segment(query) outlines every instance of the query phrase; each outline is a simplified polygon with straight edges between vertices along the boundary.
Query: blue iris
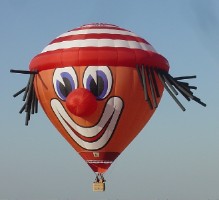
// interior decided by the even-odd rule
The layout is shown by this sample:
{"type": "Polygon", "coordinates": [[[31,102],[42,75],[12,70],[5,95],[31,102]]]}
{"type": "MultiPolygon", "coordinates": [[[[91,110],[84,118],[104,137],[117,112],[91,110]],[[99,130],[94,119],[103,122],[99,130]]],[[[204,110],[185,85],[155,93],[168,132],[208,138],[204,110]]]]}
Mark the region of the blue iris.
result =
{"type": "Polygon", "coordinates": [[[61,82],[58,80],[56,80],[56,88],[58,96],[63,100],[65,100],[69,93],[75,89],[75,83],[71,75],[67,72],[63,72],[61,73],[60,74],[60,75],[62,79],[63,82],[61,82]]]}
{"type": "Polygon", "coordinates": [[[96,73],[96,82],[94,79],[90,74],[88,77],[86,83],[86,88],[94,94],[94,97],[95,95],[97,99],[101,99],[105,98],[108,88],[108,80],[106,75],[103,71],[97,70],[96,73]]]}

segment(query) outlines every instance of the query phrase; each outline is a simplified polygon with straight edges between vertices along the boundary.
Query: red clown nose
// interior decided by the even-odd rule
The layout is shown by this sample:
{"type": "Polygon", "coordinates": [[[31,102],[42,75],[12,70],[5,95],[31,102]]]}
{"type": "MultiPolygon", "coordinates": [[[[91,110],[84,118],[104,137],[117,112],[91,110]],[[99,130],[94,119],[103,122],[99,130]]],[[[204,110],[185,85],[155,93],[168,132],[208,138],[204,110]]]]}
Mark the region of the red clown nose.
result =
{"type": "Polygon", "coordinates": [[[97,102],[95,97],[91,92],[86,89],[82,88],[78,88],[70,93],[67,98],[66,101],[66,105],[69,111],[73,114],[80,117],[83,117],[91,115],[96,109],[97,107],[97,102]]]}

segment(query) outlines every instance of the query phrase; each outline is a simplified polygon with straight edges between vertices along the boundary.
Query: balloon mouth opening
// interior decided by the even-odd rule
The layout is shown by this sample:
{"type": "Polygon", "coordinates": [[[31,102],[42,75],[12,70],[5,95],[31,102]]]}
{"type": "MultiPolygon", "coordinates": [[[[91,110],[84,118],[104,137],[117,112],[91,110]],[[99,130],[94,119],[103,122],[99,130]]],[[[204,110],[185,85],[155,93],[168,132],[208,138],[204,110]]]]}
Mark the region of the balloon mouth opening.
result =
{"type": "Polygon", "coordinates": [[[90,167],[95,173],[105,173],[111,165],[116,159],[120,154],[119,152],[100,152],[94,151],[96,152],[81,152],[80,155],[87,163],[90,167]]]}

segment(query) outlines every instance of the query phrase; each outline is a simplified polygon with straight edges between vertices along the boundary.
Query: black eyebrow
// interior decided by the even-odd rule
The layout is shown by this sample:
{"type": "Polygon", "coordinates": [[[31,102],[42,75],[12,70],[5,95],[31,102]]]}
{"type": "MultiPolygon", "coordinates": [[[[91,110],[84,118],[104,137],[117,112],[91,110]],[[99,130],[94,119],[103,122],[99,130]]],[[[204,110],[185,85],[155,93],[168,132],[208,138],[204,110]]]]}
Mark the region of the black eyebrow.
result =
{"type": "Polygon", "coordinates": [[[184,111],[186,110],[185,108],[177,98],[176,96],[180,93],[183,97],[189,101],[192,100],[196,102],[205,107],[206,107],[206,104],[193,94],[192,89],[196,89],[198,88],[194,86],[190,86],[189,83],[180,80],[191,79],[193,79],[197,77],[195,76],[187,76],[173,77],[167,72],[156,67],[141,65],[136,65],[136,68],[138,73],[139,79],[143,88],[145,99],[148,103],[149,107],[152,109],[157,108],[156,96],[158,99],[160,96],[159,91],[157,86],[157,82],[155,76],[156,75],[164,87],[170,95],[180,108],[184,111]],[[151,103],[150,96],[152,97],[152,101],[151,103]]]}
{"type": "Polygon", "coordinates": [[[22,100],[25,101],[25,102],[21,108],[19,112],[21,114],[24,110],[26,113],[25,124],[27,127],[30,119],[31,114],[39,113],[38,112],[38,101],[35,90],[34,85],[34,79],[36,74],[38,74],[38,72],[36,71],[18,70],[11,69],[10,71],[11,73],[28,74],[30,75],[28,81],[27,85],[23,88],[14,94],[13,97],[16,97],[23,93],[24,93],[23,98],[22,100]]]}

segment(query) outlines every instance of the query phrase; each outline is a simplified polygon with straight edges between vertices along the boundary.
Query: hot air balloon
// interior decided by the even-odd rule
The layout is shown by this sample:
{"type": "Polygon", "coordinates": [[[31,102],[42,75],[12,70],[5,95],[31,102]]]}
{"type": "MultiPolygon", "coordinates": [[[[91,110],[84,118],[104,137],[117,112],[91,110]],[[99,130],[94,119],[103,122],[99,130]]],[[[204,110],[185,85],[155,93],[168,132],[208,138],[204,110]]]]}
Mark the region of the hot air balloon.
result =
{"type": "Polygon", "coordinates": [[[167,60],[154,49],[152,45],[145,40],[134,33],[118,26],[110,24],[95,23],[93,24],[87,24],[62,34],[47,45],[42,52],[35,56],[30,62],[29,71],[21,70],[10,70],[14,73],[18,73],[31,74],[27,86],[16,93],[14,97],[24,92],[23,99],[25,102],[19,113],[26,112],[26,118],[25,123],[27,126],[30,119],[30,115],[36,113],[38,109],[38,100],[44,111],[52,123],[67,141],[79,154],[96,174],[96,180],[93,186],[94,191],[105,191],[105,180],[103,176],[113,162],[133,140],[139,133],[147,123],[157,108],[161,99],[164,88],[171,96],[183,111],[185,111],[184,107],[176,97],[179,93],[188,100],[192,99],[203,106],[207,105],[195,96],[192,91],[195,87],[181,80],[195,78],[195,76],[172,77],[169,73],[169,64],[167,60]]]}

